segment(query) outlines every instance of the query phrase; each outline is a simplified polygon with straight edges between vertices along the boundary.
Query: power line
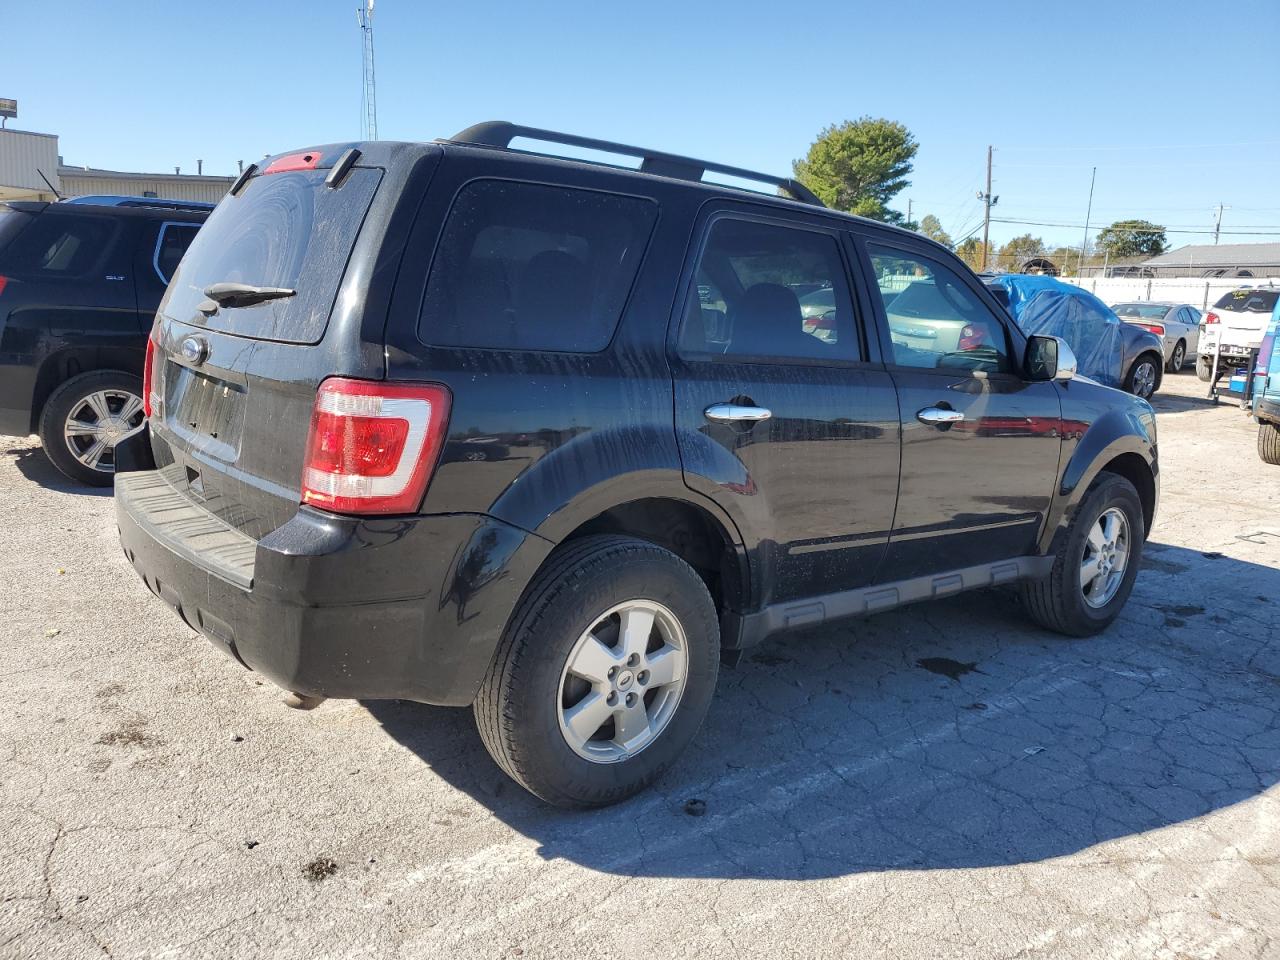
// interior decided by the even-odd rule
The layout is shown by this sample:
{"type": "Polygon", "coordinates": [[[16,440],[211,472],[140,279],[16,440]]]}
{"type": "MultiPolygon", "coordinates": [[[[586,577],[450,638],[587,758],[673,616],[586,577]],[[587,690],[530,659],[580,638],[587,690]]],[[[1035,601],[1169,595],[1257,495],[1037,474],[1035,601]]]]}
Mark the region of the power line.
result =
{"type": "MultiPolygon", "coordinates": [[[[1077,223],[1053,222],[1004,218],[992,218],[991,223],[1027,225],[1068,229],[1081,229],[1082,225],[1077,223]]],[[[1145,233],[1169,233],[1215,235],[1214,229],[1192,229],[1161,227],[1145,228],[1125,227],[1126,232],[1145,233]]],[[[1243,236],[1258,235],[1280,235],[1280,225],[1265,225],[1264,229],[1220,231],[1220,235],[1239,235],[1243,236]]]]}

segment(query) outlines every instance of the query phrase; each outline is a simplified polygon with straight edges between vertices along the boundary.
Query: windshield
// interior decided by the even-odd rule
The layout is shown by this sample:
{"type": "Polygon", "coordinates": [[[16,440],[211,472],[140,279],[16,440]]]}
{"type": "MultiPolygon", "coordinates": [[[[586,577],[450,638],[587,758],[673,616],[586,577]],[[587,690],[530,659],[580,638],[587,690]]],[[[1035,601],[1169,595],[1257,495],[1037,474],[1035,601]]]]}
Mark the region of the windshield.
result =
{"type": "Polygon", "coordinates": [[[1270,313],[1275,309],[1277,302],[1280,298],[1280,291],[1272,290],[1243,289],[1233,291],[1225,295],[1215,303],[1215,308],[1230,310],[1235,312],[1270,313]]]}
{"type": "Polygon", "coordinates": [[[308,170],[255,176],[239,195],[225,197],[196,236],[174,276],[159,310],[168,317],[247,337],[311,344],[321,338],[352,248],[381,176],[379,170],[353,169],[338,190],[323,186],[328,170],[308,170]],[[243,306],[224,306],[206,318],[199,306],[206,302],[205,289],[220,282],[297,290],[296,296],[243,306]]]}
{"type": "Polygon", "coordinates": [[[1158,319],[1163,319],[1169,310],[1169,306],[1161,305],[1155,305],[1148,303],[1123,303],[1116,305],[1112,308],[1116,314],[1123,318],[1158,319]]]}

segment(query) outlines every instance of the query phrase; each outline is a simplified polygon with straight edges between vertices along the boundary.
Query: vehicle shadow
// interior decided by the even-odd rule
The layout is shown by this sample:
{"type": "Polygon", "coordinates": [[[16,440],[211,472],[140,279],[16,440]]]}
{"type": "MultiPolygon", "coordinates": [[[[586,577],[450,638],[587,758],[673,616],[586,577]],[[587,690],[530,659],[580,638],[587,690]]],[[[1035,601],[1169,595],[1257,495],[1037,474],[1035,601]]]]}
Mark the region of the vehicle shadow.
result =
{"type": "Polygon", "coordinates": [[[55,467],[39,446],[17,446],[6,449],[4,453],[14,457],[17,470],[28,479],[44,487],[58,492],[99,497],[110,497],[114,494],[111,487],[93,487],[81,484],[68,478],[55,467]]]}
{"type": "Polygon", "coordinates": [[[385,730],[451,785],[467,793],[516,831],[539,842],[540,855],[627,876],[802,879],[888,869],[934,869],[1027,863],[1075,853],[1100,843],[1178,824],[1253,797],[1280,780],[1280,634],[1272,625],[1280,608],[1280,569],[1153,543],[1133,597],[1121,619],[1099,638],[1071,640],[1029,627],[1010,592],[989,591],[789,637],[757,648],[737,668],[723,671],[710,716],[689,752],[657,786],[622,805],[591,812],[560,811],[541,804],[497,771],[479,741],[469,712],[394,701],[364,704],[385,730]]]}
{"type": "MultiPolygon", "coordinates": [[[[1158,414],[1172,414],[1195,410],[1211,410],[1220,408],[1227,409],[1235,402],[1228,399],[1217,404],[1206,396],[1188,396],[1177,394],[1156,392],[1149,401],[1158,414]]],[[[1207,383],[1203,392],[1207,395],[1208,389],[1207,383]]]]}

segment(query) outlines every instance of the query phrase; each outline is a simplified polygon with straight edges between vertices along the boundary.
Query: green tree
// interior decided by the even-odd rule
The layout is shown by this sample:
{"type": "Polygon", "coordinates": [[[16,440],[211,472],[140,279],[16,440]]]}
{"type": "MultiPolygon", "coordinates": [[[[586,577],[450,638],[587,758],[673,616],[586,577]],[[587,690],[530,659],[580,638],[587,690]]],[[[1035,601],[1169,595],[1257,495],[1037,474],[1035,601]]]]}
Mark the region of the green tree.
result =
{"type": "Polygon", "coordinates": [[[931,214],[927,214],[921,220],[917,229],[919,233],[949,248],[953,247],[953,240],[944,229],[937,217],[931,214]]]}
{"type": "Polygon", "coordinates": [[[1098,249],[1113,259],[1143,256],[1156,256],[1163,252],[1168,246],[1164,227],[1147,221],[1134,219],[1115,222],[1098,233],[1096,242],[1098,249]]]}
{"type": "MultiPolygon", "coordinates": [[[[955,248],[958,256],[974,271],[981,271],[984,267],[984,243],[975,237],[970,237],[963,241],[955,248]]],[[[994,251],[988,253],[988,266],[993,265],[995,260],[994,251]]]]}
{"type": "Polygon", "coordinates": [[[1000,248],[997,260],[998,267],[1007,272],[1018,272],[1025,261],[1029,258],[1046,255],[1046,248],[1042,239],[1038,237],[1034,237],[1028,233],[1011,239],[1000,248]]]}
{"type": "Polygon", "coordinates": [[[868,116],[828,127],[821,132],[804,157],[793,162],[794,176],[808,187],[829,207],[878,220],[899,223],[904,218],[900,212],[889,209],[888,203],[911,182],[907,178],[913,168],[912,161],[918,150],[918,143],[904,124],[868,116]]]}

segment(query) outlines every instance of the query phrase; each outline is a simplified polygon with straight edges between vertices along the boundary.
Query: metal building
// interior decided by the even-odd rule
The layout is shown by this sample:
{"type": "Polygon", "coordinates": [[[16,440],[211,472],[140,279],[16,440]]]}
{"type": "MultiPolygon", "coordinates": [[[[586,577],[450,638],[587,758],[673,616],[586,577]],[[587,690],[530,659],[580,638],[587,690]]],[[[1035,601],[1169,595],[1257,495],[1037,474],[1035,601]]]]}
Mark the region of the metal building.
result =
{"type": "Polygon", "coordinates": [[[0,200],[55,200],[59,193],[65,197],[93,195],[123,195],[212,202],[220,201],[236,177],[177,173],[138,173],[65,165],[58,151],[58,136],[6,128],[0,130],[0,200]]]}

